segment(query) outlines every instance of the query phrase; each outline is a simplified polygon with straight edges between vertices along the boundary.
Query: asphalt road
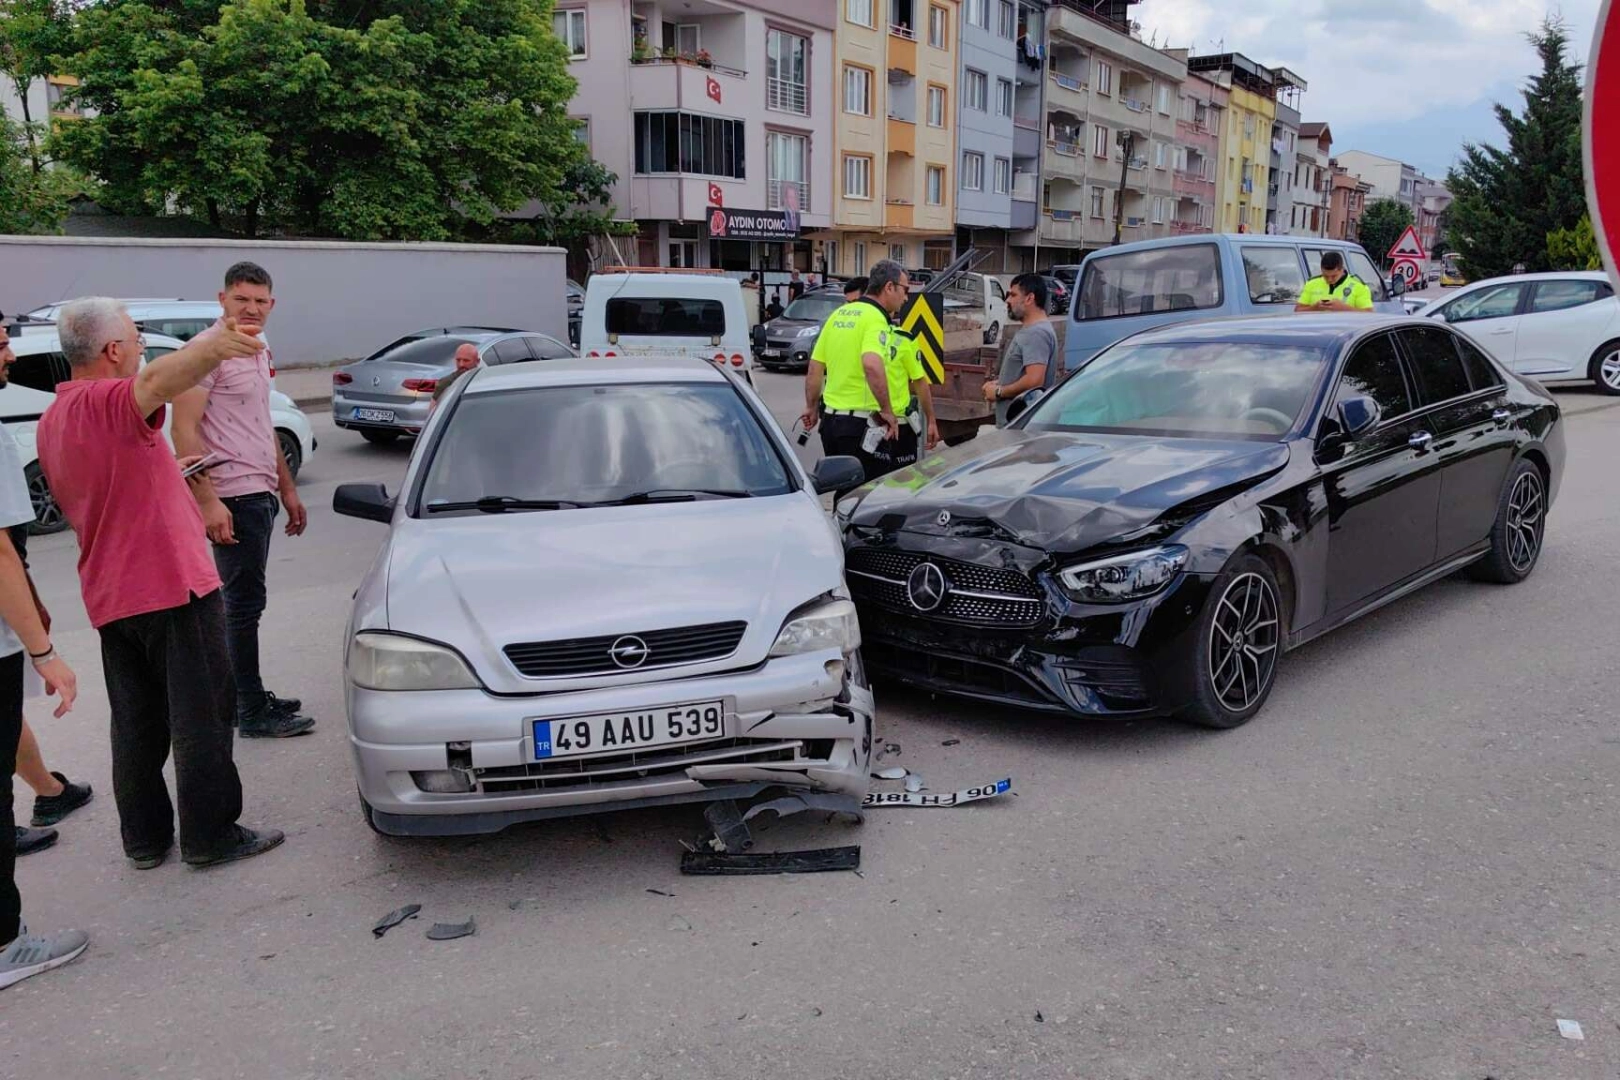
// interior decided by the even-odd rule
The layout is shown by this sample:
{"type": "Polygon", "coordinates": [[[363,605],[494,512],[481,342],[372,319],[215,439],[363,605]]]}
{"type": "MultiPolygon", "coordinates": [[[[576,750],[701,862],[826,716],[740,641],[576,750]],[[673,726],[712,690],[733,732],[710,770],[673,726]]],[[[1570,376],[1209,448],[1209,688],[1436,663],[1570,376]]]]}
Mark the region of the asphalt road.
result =
{"type": "MultiPolygon", "coordinates": [[[[399,478],[409,449],[372,447],[316,418],[321,447],[302,478],[311,534],[274,545],[264,664],[275,689],[303,697],[322,725],[312,738],[237,746],[250,822],[285,828],[285,848],[235,868],[134,872],[120,858],[97,645],[78,600],[71,535],[34,543],[39,583],[85,691],[74,714],[58,722],[37,702],[28,709],[54,767],[96,784],[97,801],[64,823],[59,846],[19,862],[26,917],[38,927],[83,926],[94,942],[79,962],[0,994],[0,1077],[410,1080],[429,1077],[884,1078],[1614,1078],[1620,1071],[1620,732],[1616,726],[1615,610],[1620,609],[1620,404],[1589,391],[1568,391],[1570,466],[1536,576],[1514,589],[1448,580],[1289,656],[1265,713],[1241,730],[1215,734],[1166,723],[1080,723],[879,690],[882,734],[937,792],[1011,775],[1018,796],[952,809],[875,811],[863,827],[794,819],[761,832],[761,849],[859,842],[865,875],[682,879],[679,842],[700,830],[696,810],[541,823],[482,840],[394,842],[371,835],[357,813],[339,698],[340,643],[352,588],[375,553],[381,527],[331,514],[335,483],[399,478]],[[477,936],[445,944],[425,940],[428,924],[474,917],[477,936]],[[376,941],[369,928],[386,911],[414,901],[423,915],[376,941]],[[1579,1021],[1586,1041],[1560,1038],[1557,1019],[1579,1021]]],[[[798,402],[794,379],[762,378],[779,412],[798,402]]]]}

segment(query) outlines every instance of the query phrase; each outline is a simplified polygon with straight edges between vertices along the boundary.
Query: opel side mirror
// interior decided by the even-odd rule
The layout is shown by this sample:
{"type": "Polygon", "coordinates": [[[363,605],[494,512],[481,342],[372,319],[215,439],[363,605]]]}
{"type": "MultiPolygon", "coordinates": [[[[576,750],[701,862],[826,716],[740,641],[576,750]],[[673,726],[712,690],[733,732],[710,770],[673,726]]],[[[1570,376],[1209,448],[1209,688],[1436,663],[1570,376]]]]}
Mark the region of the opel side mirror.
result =
{"type": "Polygon", "coordinates": [[[390,524],[395,508],[395,498],[388,496],[385,485],[372,483],[351,483],[339,485],[335,490],[333,497],[333,510],[337,514],[390,524]]]}

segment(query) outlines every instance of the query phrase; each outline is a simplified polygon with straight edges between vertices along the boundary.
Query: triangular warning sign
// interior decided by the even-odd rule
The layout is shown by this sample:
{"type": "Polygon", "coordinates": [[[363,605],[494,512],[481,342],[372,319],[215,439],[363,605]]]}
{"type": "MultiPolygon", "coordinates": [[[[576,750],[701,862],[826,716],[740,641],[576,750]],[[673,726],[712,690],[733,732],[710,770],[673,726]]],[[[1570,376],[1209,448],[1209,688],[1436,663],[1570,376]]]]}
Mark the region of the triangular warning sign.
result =
{"type": "Polygon", "coordinates": [[[1401,257],[1410,257],[1425,261],[1427,257],[1419,239],[1415,226],[1408,225],[1386,257],[1391,260],[1401,257]]]}

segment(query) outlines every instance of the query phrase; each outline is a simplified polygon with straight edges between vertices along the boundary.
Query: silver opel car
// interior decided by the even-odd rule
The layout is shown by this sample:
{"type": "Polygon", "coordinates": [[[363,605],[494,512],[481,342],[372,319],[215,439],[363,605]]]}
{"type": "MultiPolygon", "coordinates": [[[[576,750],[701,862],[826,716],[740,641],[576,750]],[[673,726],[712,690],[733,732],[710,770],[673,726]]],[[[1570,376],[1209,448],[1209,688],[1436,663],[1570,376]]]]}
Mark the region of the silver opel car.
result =
{"type": "Polygon", "coordinates": [[[856,614],[845,588],[841,544],[818,494],[858,485],[862,467],[851,458],[830,458],[807,474],[753,390],[702,360],[558,360],[481,369],[454,385],[421,434],[400,491],[391,497],[380,485],[344,484],[333,496],[336,512],[386,523],[389,533],[355,597],[345,656],[347,713],[362,810],[375,830],[397,836],[487,833],[527,820],[597,811],[814,792],[819,805],[856,810],[867,789],[873,718],[856,614]]]}

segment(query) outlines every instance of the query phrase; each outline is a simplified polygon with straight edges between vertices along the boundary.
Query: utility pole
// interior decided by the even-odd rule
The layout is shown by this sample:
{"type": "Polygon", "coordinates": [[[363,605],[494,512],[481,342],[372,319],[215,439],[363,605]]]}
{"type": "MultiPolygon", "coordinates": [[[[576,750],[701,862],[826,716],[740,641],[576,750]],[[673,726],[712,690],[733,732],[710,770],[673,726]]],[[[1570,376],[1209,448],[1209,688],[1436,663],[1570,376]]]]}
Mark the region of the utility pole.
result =
{"type": "Polygon", "coordinates": [[[1118,246],[1122,240],[1123,202],[1129,167],[1134,149],[1135,133],[1127,129],[1121,129],[1117,134],[1117,143],[1122,148],[1123,156],[1119,186],[1116,195],[1115,216],[1115,225],[1113,244],[1118,246]]]}

